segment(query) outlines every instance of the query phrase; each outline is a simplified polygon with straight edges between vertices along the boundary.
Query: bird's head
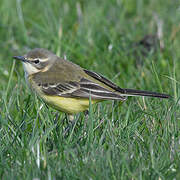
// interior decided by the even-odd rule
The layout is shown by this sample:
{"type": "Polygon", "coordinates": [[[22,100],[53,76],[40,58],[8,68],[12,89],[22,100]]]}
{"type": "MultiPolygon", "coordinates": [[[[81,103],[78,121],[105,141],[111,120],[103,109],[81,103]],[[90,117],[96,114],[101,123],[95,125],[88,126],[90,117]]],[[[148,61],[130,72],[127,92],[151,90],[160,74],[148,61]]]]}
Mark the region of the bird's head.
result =
{"type": "Polygon", "coordinates": [[[39,48],[37,48],[32,50],[23,56],[15,56],[12,58],[22,61],[24,68],[24,69],[28,75],[30,75],[39,72],[44,72],[50,68],[51,66],[55,61],[57,56],[51,52],[45,49],[39,48]]]}

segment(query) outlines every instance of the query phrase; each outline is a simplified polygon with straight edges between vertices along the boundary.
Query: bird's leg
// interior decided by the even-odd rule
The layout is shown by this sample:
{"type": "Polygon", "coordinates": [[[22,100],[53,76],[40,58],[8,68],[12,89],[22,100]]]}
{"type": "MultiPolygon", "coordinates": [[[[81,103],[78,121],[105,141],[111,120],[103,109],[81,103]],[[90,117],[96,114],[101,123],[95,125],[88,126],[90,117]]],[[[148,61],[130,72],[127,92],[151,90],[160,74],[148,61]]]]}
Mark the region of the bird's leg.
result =
{"type": "Polygon", "coordinates": [[[55,117],[54,123],[56,126],[56,132],[60,131],[59,130],[59,125],[57,124],[58,122],[59,116],[59,112],[56,112],[55,117]]]}
{"type": "Polygon", "coordinates": [[[89,111],[87,110],[85,112],[84,110],[85,120],[84,124],[86,125],[84,125],[85,129],[86,129],[88,121],[89,115],[89,111]]]}
{"type": "Polygon", "coordinates": [[[75,124],[75,120],[74,115],[67,115],[66,113],[66,117],[65,117],[68,123],[67,127],[65,129],[64,133],[64,137],[68,137],[67,136],[74,125],[75,124]]]}
{"type": "Polygon", "coordinates": [[[56,115],[55,120],[55,122],[56,124],[59,118],[59,112],[56,112],[55,117],[56,115]]]}
{"type": "Polygon", "coordinates": [[[87,110],[84,111],[85,116],[88,116],[89,115],[89,111],[87,110]]]}
{"type": "Polygon", "coordinates": [[[85,120],[88,120],[89,116],[89,111],[87,109],[85,112],[84,110],[85,120]]]}
{"type": "Polygon", "coordinates": [[[75,118],[74,119],[74,115],[70,114],[72,115],[68,115],[70,122],[73,122],[75,118]]]}

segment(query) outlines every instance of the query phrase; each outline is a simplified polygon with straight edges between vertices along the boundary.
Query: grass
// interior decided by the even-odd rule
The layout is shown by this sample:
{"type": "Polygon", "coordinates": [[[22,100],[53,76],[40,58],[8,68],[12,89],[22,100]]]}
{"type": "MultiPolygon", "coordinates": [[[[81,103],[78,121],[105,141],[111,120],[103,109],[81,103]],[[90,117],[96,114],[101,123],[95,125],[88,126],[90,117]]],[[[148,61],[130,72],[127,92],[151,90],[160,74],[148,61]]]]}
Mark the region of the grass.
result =
{"type": "Polygon", "coordinates": [[[0,179],[106,179],[180,179],[180,173],[180,106],[179,102],[180,94],[179,82],[180,76],[180,35],[180,5],[178,1],[160,0],[143,0],[81,1],[49,0],[39,1],[1,0],[0,5],[0,14],[1,18],[0,27],[1,50],[0,57],[0,156],[0,179]],[[65,120],[65,114],[57,112],[46,105],[30,92],[23,77],[23,69],[21,64],[12,60],[13,55],[22,55],[31,49],[36,47],[47,48],[62,57],[66,56],[70,60],[85,68],[101,73],[122,87],[149,90],[168,93],[174,96],[173,100],[163,100],[148,98],[130,98],[120,106],[118,102],[105,102],[92,106],[89,118],[86,122],[83,112],[75,116],[76,122],[72,129],[67,137],[62,136],[68,124],[65,120]],[[163,37],[161,41],[164,45],[163,51],[158,47],[143,56],[139,47],[134,45],[146,35],[157,33],[157,26],[162,22],[163,37]]]}

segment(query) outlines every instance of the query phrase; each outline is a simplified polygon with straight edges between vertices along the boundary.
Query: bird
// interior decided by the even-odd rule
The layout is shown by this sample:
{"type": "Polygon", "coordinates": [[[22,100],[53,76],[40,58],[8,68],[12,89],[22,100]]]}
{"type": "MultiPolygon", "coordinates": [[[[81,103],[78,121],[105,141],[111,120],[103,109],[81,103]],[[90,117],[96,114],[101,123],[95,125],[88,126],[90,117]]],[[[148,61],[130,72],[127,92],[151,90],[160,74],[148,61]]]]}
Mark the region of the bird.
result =
{"type": "Polygon", "coordinates": [[[170,95],[156,92],[144,91],[145,90],[126,89],[122,88],[112,82],[102,75],[98,73],[85,69],[76,64],[72,63],[72,62],[59,57],[50,51],[42,48],[35,48],[30,51],[26,54],[22,56],[13,56],[13,58],[22,62],[24,68],[25,74],[25,78],[32,91],[36,93],[45,103],[49,105],[55,109],[68,114],[71,115],[88,110],[90,103],[93,104],[103,101],[108,100],[116,100],[125,101],[128,96],[144,96],[158,98],[163,98],[167,99],[171,97],[170,95]]]}

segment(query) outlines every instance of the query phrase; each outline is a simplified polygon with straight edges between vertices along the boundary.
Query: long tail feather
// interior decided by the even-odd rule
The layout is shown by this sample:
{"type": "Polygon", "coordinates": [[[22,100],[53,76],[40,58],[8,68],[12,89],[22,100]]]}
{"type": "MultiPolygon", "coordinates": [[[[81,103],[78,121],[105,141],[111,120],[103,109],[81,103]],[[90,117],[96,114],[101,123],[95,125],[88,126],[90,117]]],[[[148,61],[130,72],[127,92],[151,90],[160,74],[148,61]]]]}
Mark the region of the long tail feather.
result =
{"type": "Polygon", "coordinates": [[[150,97],[165,98],[170,98],[171,96],[167,94],[165,94],[154,92],[140,90],[128,89],[124,89],[125,91],[125,95],[128,96],[146,96],[150,97]]]}

